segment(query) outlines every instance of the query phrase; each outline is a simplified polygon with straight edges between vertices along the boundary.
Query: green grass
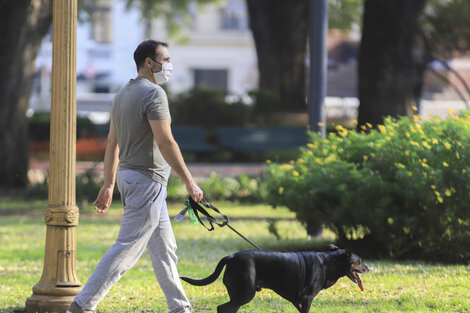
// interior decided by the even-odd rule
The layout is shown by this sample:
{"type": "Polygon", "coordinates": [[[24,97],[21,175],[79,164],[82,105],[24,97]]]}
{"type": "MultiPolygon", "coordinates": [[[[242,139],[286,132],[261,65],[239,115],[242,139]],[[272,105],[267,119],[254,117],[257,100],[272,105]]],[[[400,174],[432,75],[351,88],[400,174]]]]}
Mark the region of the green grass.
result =
{"type": "MultiPolygon", "coordinates": [[[[363,276],[365,291],[361,291],[346,278],[341,278],[335,286],[321,292],[315,300],[312,312],[470,312],[470,267],[462,265],[443,265],[418,262],[401,262],[364,260],[373,270],[363,276]]],[[[45,230],[42,213],[47,203],[0,198],[0,312],[12,312],[23,309],[26,298],[32,294],[31,287],[39,281],[42,272],[45,230]],[[14,208],[23,215],[10,215],[14,208]]],[[[263,248],[281,250],[313,247],[335,239],[328,231],[323,239],[309,240],[305,231],[295,219],[293,214],[284,208],[274,210],[264,205],[240,205],[229,203],[213,203],[232,218],[231,225],[263,248]],[[282,239],[278,242],[268,230],[268,223],[263,217],[278,218],[277,227],[282,239]]],[[[178,244],[179,270],[181,275],[199,278],[209,275],[221,257],[244,249],[250,249],[249,245],[227,228],[218,228],[210,233],[201,227],[197,227],[186,219],[181,223],[172,223],[178,244]]],[[[165,299],[154,276],[149,256],[145,254],[137,263],[113,288],[98,308],[98,312],[167,312],[165,299]]],[[[103,254],[113,243],[119,231],[119,219],[121,211],[117,200],[107,215],[103,216],[93,213],[90,206],[82,210],[77,235],[77,272],[83,284],[87,279],[103,254]]],[[[216,306],[229,300],[220,278],[214,283],[203,288],[184,284],[185,290],[194,307],[194,312],[216,312],[216,306]]],[[[253,301],[242,308],[239,312],[297,312],[292,305],[269,290],[260,291],[253,301]]],[[[170,215],[175,216],[184,205],[178,203],[169,205],[170,215]]]]}

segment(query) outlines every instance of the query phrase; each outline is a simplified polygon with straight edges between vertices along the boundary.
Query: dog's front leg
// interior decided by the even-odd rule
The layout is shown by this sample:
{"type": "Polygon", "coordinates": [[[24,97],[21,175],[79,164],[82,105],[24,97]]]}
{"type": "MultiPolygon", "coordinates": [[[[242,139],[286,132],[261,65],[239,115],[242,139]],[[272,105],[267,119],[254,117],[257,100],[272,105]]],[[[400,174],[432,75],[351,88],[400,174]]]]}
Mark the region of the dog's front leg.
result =
{"type": "Polygon", "coordinates": [[[217,308],[217,313],[235,313],[239,310],[240,306],[234,305],[233,303],[229,302],[226,303],[221,305],[220,304],[217,308]]]}
{"type": "Polygon", "coordinates": [[[303,297],[301,303],[301,308],[300,313],[309,313],[310,311],[311,305],[314,297],[310,296],[306,296],[308,297],[303,297]]]}

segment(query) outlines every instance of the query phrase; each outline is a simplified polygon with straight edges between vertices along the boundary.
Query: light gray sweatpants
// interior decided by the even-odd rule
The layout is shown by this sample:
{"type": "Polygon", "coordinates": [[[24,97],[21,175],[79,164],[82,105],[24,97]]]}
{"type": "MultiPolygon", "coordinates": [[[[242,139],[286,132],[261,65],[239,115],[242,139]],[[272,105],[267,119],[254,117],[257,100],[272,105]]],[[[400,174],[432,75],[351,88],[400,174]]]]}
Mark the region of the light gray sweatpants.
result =
{"type": "Polygon", "coordinates": [[[170,313],[182,313],[191,312],[191,306],[182,287],[177,269],[176,243],[169,217],[166,204],[166,188],[159,183],[134,170],[118,170],[117,181],[124,209],[119,235],[115,243],[105,254],[83,288],[76,297],[75,301],[82,310],[94,310],[110,289],[139,259],[147,246],[150,256],[157,279],[165,295],[170,313]]]}

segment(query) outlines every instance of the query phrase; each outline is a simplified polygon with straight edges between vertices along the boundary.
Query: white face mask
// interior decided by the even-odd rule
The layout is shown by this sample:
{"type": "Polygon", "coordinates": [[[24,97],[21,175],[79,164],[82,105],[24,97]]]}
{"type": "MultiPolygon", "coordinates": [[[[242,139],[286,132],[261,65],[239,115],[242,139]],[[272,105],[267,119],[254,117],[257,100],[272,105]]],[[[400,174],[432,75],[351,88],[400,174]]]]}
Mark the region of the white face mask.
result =
{"type": "Polygon", "coordinates": [[[172,64],[167,62],[166,62],[162,64],[162,70],[153,74],[157,84],[161,84],[165,83],[170,79],[173,69],[172,64]]]}

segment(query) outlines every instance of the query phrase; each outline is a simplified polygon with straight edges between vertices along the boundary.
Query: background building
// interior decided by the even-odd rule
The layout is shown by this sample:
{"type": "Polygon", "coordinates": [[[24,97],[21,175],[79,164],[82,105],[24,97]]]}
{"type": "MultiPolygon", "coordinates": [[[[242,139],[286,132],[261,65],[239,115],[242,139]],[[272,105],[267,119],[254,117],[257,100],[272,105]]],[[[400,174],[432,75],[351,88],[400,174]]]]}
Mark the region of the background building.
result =
{"type": "MultiPolygon", "coordinates": [[[[177,37],[170,36],[166,30],[165,21],[161,19],[143,21],[140,13],[135,9],[126,10],[124,0],[98,0],[89,19],[78,24],[77,37],[77,105],[79,114],[88,116],[97,122],[106,122],[113,95],[120,87],[137,74],[132,55],[137,45],[143,40],[151,38],[169,42],[174,71],[172,78],[166,86],[170,93],[180,93],[195,87],[215,88],[223,90],[228,94],[244,95],[250,90],[257,88],[258,76],[256,51],[250,28],[245,0],[224,0],[198,8],[195,3],[189,9],[189,13],[193,20],[193,24],[183,28],[182,34],[177,37]]],[[[360,33],[356,26],[348,36],[338,31],[330,31],[328,39],[328,74],[326,108],[330,118],[348,119],[357,112],[357,60],[360,37],[360,33]]],[[[50,110],[50,79],[52,56],[52,37],[50,33],[44,39],[36,62],[37,72],[30,103],[30,113],[40,110],[50,110]]],[[[450,107],[458,111],[466,107],[452,88],[428,72],[422,104],[425,114],[445,115],[450,107]]],[[[449,62],[470,83],[470,73],[469,58],[460,58],[449,62]]],[[[459,85],[455,77],[451,76],[449,80],[459,85]]],[[[438,71],[444,70],[436,65],[438,71]]]]}
{"type": "MultiPolygon", "coordinates": [[[[244,0],[227,0],[215,5],[209,5],[199,8],[195,5],[190,8],[194,24],[175,40],[166,32],[165,23],[161,20],[151,20],[150,38],[169,42],[174,71],[172,78],[167,85],[169,92],[178,93],[194,87],[219,88],[230,94],[243,94],[252,89],[256,88],[258,80],[256,54],[252,37],[248,25],[246,6],[244,0]]],[[[77,32],[77,99],[79,111],[107,111],[113,94],[131,78],[136,77],[136,68],[133,58],[133,53],[138,44],[146,39],[145,24],[141,19],[140,13],[134,9],[127,10],[124,1],[99,0],[88,22],[79,22],[77,32]]],[[[32,94],[31,110],[48,110],[50,103],[50,79],[52,56],[52,37],[50,33],[44,39],[36,62],[37,72],[32,94]]]]}

